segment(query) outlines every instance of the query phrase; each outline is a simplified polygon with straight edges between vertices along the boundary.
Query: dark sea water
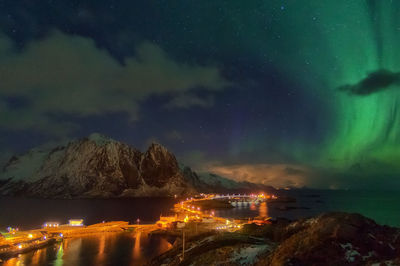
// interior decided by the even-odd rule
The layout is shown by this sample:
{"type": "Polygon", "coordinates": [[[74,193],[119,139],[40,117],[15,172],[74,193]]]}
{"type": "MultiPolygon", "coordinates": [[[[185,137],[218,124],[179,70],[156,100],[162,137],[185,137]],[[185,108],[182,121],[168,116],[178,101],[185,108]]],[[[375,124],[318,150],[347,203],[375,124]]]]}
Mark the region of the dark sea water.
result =
{"type": "MultiPolygon", "coordinates": [[[[176,200],[167,198],[107,199],[51,200],[15,198],[0,198],[0,230],[5,230],[6,226],[18,227],[22,230],[40,228],[47,220],[66,224],[70,218],[83,218],[85,224],[92,224],[104,221],[114,221],[121,220],[133,223],[139,218],[141,223],[153,223],[158,220],[161,214],[165,215],[169,214],[176,200]]],[[[4,265],[96,265],[143,265],[151,258],[171,248],[171,244],[166,239],[142,233],[123,232],[125,233],[108,233],[64,240],[63,243],[20,255],[18,257],[7,260],[4,265]]]]}
{"type": "Polygon", "coordinates": [[[158,220],[161,214],[165,215],[171,213],[171,209],[176,201],[171,198],[145,198],[123,199],[84,199],[64,200],[56,199],[52,200],[48,199],[5,198],[0,198],[0,230],[7,226],[18,227],[22,229],[40,228],[46,222],[52,221],[62,224],[68,223],[68,219],[83,219],[84,223],[88,225],[105,221],[128,221],[135,224],[138,217],[142,223],[153,223],[158,220]]]}
{"type": "Polygon", "coordinates": [[[61,243],[31,252],[19,255],[18,257],[12,258],[4,262],[3,266],[26,265],[54,265],[59,266],[63,265],[68,266],[91,265],[95,266],[108,265],[144,265],[150,258],[162,253],[171,248],[171,244],[164,238],[152,236],[142,233],[107,233],[103,234],[70,239],[66,239],[61,243]]]}
{"type": "MultiPolygon", "coordinates": [[[[100,200],[49,200],[10,198],[0,198],[0,231],[8,226],[19,227],[23,229],[38,228],[47,221],[53,221],[64,223],[71,218],[83,218],[86,224],[91,224],[103,221],[122,220],[134,223],[138,217],[142,223],[152,223],[158,220],[160,214],[168,214],[176,200],[163,198],[116,199],[100,200]]],[[[91,236],[64,240],[63,243],[25,254],[7,261],[3,265],[143,265],[148,259],[169,249],[172,245],[165,239],[144,234],[130,233],[109,233],[91,236]]],[[[375,220],[377,223],[400,227],[400,193],[386,192],[300,190],[302,191],[284,191],[286,195],[296,197],[297,202],[286,204],[263,204],[225,210],[215,210],[217,216],[230,217],[249,217],[260,216],[285,217],[291,219],[295,219],[312,216],[328,211],[336,211],[357,212],[375,220]],[[297,208],[298,209],[283,210],[279,209],[284,205],[297,208]]]]}
{"type": "Polygon", "coordinates": [[[392,192],[378,191],[380,192],[357,191],[311,190],[297,190],[293,191],[286,191],[281,194],[294,197],[298,200],[294,203],[289,203],[283,204],[275,203],[273,204],[236,208],[229,210],[222,210],[216,211],[216,215],[224,217],[235,217],[239,218],[263,215],[267,212],[267,216],[276,217],[283,217],[291,219],[298,219],[317,215],[323,212],[334,211],[340,211],[358,213],[374,220],[379,224],[400,227],[400,193],[391,191],[392,192]],[[294,209],[286,210],[280,210],[284,206],[294,207],[294,209]]]}

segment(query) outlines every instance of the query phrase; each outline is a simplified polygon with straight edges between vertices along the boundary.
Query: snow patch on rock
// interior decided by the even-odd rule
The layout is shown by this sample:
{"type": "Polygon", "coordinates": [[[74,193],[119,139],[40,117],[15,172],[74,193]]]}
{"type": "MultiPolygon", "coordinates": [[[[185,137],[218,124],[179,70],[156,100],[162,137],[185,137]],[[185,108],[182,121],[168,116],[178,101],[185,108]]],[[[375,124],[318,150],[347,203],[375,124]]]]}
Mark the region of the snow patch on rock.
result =
{"type": "Polygon", "coordinates": [[[91,133],[93,134],[89,135],[88,139],[93,142],[97,144],[95,145],[102,146],[106,145],[112,142],[116,142],[114,140],[103,135],[99,133],[91,133]]]}
{"type": "Polygon", "coordinates": [[[356,256],[361,256],[359,252],[352,247],[354,246],[350,243],[345,243],[347,244],[340,244],[341,246],[345,251],[345,259],[349,262],[354,262],[356,260],[356,256]]]}
{"type": "Polygon", "coordinates": [[[95,132],[86,138],[69,142],[68,145],[46,150],[35,149],[23,155],[11,159],[0,174],[0,194],[7,195],[19,195],[49,198],[58,198],[95,197],[100,198],[146,196],[168,196],[179,195],[196,192],[192,185],[188,183],[178,166],[175,156],[159,144],[152,144],[147,151],[143,153],[128,145],[108,138],[95,132]]]}
{"type": "Polygon", "coordinates": [[[212,173],[209,173],[203,172],[198,174],[200,180],[207,184],[207,185],[223,187],[224,188],[231,189],[235,189],[240,187],[240,185],[236,181],[225,178],[212,173]]]}
{"type": "Polygon", "coordinates": [[[32,150],[27,153],[21,156],[13,157],[7,164],[4,168],[4,171],[0,175],[0,179],[3,180],[12,178],[14,181],[18,181],[33,182],[37,180],[35,173],[38,172],[41,167],[48,156],[49,151],[43,150],[32,150]]]}
{"type": "Polygon", "coordinates": [[[249,245],[251,246],[243,247],[239,248],[234,254],[232,261],[237,263],[240,265],[252,265],[256,262],[259,255],[266,251],[271,249],[270,245],[249,245]]]}

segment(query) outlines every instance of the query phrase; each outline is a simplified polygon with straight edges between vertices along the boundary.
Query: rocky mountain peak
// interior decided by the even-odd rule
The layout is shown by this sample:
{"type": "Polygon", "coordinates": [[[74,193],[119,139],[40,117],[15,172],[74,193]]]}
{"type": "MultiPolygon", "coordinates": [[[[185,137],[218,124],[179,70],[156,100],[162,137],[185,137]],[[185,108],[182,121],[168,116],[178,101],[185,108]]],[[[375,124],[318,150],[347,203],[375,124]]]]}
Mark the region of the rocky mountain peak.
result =
{"type": "Polygon", "coordinates": [[[239,184],[232,184],[222,177],[210,176],[206,178],[201,178],[188,167],[180,167],[175,156],[159,143],[152,143],[144,153],[125,143],[117,141],[98,133],[94,133],[87,137],[72,141],[56,147],[52,146],[45,149],[33,149],[19,156],[13,156],[0,172],[0,195],[14,195],[55,198],[99,197],[97,198],[118,197],[159,196],[169,196],[193,193],[197,190],[208,191],[214,191],[217,185],[219,189],[239,189],[243,187],[239,184]]]}
{"type": "Polygon", "coordinates": [[[167,148],[160,144],[156,142],[152,142],[149,147],[147,151],[149,153],[156,153],[167,154],[170,152],[167,149],[167,148]]]}
{"type": "Polygon", "coordinates": [[[102,146],[103,146],[116,141],[106,136],[99,133],[91,133],[87,138],[88,140],[93,142],[97,144],[95,145],[102,146]]]}
{"type": "Polygon", "coordinates": [[[164,186],[168,181],[167,177],[176,176],[180,173],[180,169],[177,161],[174,155],[168,151],[165,147],[157,143],[152,143],[142,158],[141,166],[140,170],[144,173],[143,178],[148,185],[159,187],[164,186]]]}
{"type": "Polygon", "coordinates": [[[153,143],[145,153],[143,153],[127,144],[117,141],[98,133],[94,133],[87,137],[70,142],[65,146],[52,148],[45,151],[32,150],[18,157],[13,158],[0,174],[0,194],[9,195],[18,195],[53,198],[96,197],[115,197],[148,196],[153,195],[162,196],[187,193],[194,190],[184,177],[173,154],[160,144],[153,143]]]}

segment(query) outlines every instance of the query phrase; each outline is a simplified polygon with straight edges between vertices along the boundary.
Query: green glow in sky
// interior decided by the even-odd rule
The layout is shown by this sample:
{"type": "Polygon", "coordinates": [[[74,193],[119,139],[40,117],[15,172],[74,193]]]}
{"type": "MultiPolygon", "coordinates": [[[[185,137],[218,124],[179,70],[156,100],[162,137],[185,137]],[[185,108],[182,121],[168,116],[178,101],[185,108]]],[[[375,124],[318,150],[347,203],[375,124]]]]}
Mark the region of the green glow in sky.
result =
{"type": "Polygon", "coordinates": [[[1,147],[7,147],[9,154],[53,139],[78,137],[98,131],[137,146],[154,138],[166,145],[187,165],[202,169],[217,162],[228,167],[237,163],[236,169],[254,169],[260,179],[276,164],[279,171],[272,171],[280,182],[283,178],[281,172],[292,175],[296,170],[302,185],[324,187],[351,187],[367,181],[366,189],[381,183],[384,189],[400,184],[400,0],[274,0],[166,1],[122,2],[111,12],[108,1],[99,1],[87,7],[94,15],[74,20],[75,8],[67,12],[61,4],[43,4],[32,10],[30,6],[23,12],[24,7],[11,8],[4,14],[9,24],[0,39],[0,54],[8,60],[0,61],[0,70],[5,78],[0,105],[8,114],[0,118],[1,147]],[[37,134],[18,147],[20,135],[10,134],[14,130],[37,134]],[[79,58],[70,61],[69,53],[90,55],[81,62],[79,58]],[[79,88],[79,98],[75,97],[69,87],[79,88]],[[17,70],[22,70],[17,79],[8,74],[17,70]],[[63,62],[63,73],[58,77],[59,60],[63,62]],[[47,68],[38,68],[36,62],[46,62],[47,68]],[[30,84],[36,84],[34,94],[30,84]],[[109,118],[99,120],[99,114],[109,118]],[[24,13],[32,15],[25,19],[24,13]]]}
{"type": "Polygon", "coordinates": [[[278,43],[282,42],[277,39],[277,61],[281,62],[281,70],[295,79],[305,87],[309,95],[318,97],[330,114],[329,121],[329,128],[320,149],[320,159],[316,165],[329,165],[339,168],[347,168],[357,163],[361,164],[374,162],[395,167],[400,158],[400,111],[399,107],[400,91],[398,87],[393,86],[387,90],[363,96],[357,95],[352,95],[339,91],[337,88],[345,84],[354,84],[362,80],[370,73],[381,69],[385,69],[395,72],[400,71],[400,15],[400,3],[396,1],[360,1],[311,1],[288,4],[283,12],[288,12],[285,23],[279,23],[279,29],[286,44],[278,48],[278,43]],[[284,53],[285,60],[281,60],[284,53]]]}
{"type": "Polygon", "coordinates": [[[359,161],[379,160],[383,163],[394,164],[396,159],[400,159],[399,147],[400,129],[400,115],[398,107],[400,93],[398,88],[391,88],[387,91],[379,92],[364,96],[356,96],[338,92],[335,88],[344,84],[353,84],[365,78],[368,73],[381,69],[386,69],[396,72],[400,70],[400,59],[397,46],[400,40],[398,24],[393,10],[398,10],[391,1],[374,1],[375,6],[367,5],[365,1],[360,1],[350,8],[354,11],[340,13],[339,9],[324,7],[329,8],[323,17],[327,20],[327,26],[330,19],[346,21],[346,27],[340,27],[326,36],[330,52],[336,59],[333,63],[337,70],[333,72],[327,71],[328,75],[326,77],[332,99],[331,105],[335,113],[335,128],[327,141],[327,158],[337,160],[338,165],[348,166],[359,161]]]}

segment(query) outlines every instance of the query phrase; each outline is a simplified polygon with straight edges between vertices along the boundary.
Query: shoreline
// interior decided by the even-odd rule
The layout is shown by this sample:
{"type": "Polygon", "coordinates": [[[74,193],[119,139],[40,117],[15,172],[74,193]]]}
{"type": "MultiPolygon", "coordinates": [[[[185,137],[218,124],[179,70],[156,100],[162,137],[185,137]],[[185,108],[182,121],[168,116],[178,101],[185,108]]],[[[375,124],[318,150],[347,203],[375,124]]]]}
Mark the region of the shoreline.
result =
{"type": "MultiPolygon", "coordinates": [[[[196,235],[199,230],[211,231],[218,230],[236,230],[240,227],[239,223],[228,219],[203,213],[198,206],[194,211],[194,205],[189,208],[185,204],[205,201],[214,202],[214,197],[208,196],[204,196],[200,199],[192,199],[174,205],[173,211],[175,214],[175,218],[170,217],[164,222],[161,220],[154,224],[148,224],[134,225],[124,221],[117,221],[98,223],[86,226],[82,224],[83,220],[76,226],[70,223],[62,225],[45,224],[44,228],[21,231],[13,229],[8,233],[6,238],[0,241],[0,245],[9,246],[3,248],[0,254],[0,258],[4,258],[42,248],[44,246],[34,244],[31,239],[34,238],[36,242],[40,241],[46,243],[61,241],[66,238],[72,238],[108,232],[118,232],[139,230],[150,233],[162,229],[166,236],[171,236],[171,225],[181,223],[188,228],[194,224],[196,235]],[[201,222],[205,219],[209,222],[201,222]],[[27,246],[22,249],[22,245],[27,246]]],[[[230,203],[225,202],[224,206],[229,206],[233,208],[230,203]]]]}
{"type": "Polygon", "coordinates": [[[61,242],[65,239],[82,237],[107,233],[130,232],[138,230],[143,231],[148,231],[155,230],[156,228],[155,224],[129,225],[129,222],[121,221],[114,221],[110,222],[101,223],[85,226],[78,226],[62,225],[51,228],[34,229],[25,231],[15,231],[8,236],[8,238],[0,239],[0,259],[8,259],[16,256],[20,254],[43,248],[49,245],[52,245],[58,242],[61,242]]]}
{"type": "MultiPolygon", "coordinates": [[[[231,220],[233,225],[240,224],[247,224],[245,219],[233,221],[233,219],[218,217],[214,217],[214,224],[207,224],[196,219],[195,216],[202,216],[201,218],[210,216],[211,212],[202,213],[208,209],[194,210],[192,207],[188,208],[182,208],[179,202],[174,205],[176,214],[182,211],[182,215],[180,217],[176,217],[177,220],[184,219],[186,214],[191,214],[194,219],[186,224],[187,228],[186,237],[193,237],[200,233],[211,232],[211,234],[219,234],[229,233],[231,229],[233,234],[239,228],[230,227],[228,228],[225,224],[227,220],[231,220]],[[225,227],[219,230],[215,227],[225,227]],[[176,209],[183,209],[177,212],[176,209]]],[[[111,227],[102,229],[103,223],[95,224],[87,226],[84,228],[73,228],[73,232],[65,232],[64,238],[77,238],[86,236],[99,234],[108,232],[112,233],[128,231],[129,230],[133,232],[136,230],[137,225],[127,225],[129,222],[119,221],[107,223],[125,223],[127,224],[117,226],[114,228],[111,227]]],[[[140,227],[153,227],[147,231],[152,235],[167,238],[173,243],[178,243],[182,237],[182,230],[173,230],[165,228],[160,228],[155,225],[157,224],[149,224],[145,225],[141,224],[140,227]]],[[[293,203],[293,200],[283,197],[273,201],[264,200],[268,203],[272,203],[270,207],[274,209],[274,203],[293,203]]],[[[314,219],[302,218],[292,219],[286,221],[289,223],[301,222],[303,220],[312,220],[314,219]]],[[[23,253],[29,252],[33,250],[42,248],[44,247],[33,247],[31,250],[26,249],[19,251],[16,255],[23,253]]],[[[320,198],[320,195],[311,194],[305,197],[307,197],[311,199],[320,198]]],[[[191,204],[189,199],[185,205],[196,205],[195,202],[202,202],[195,200],[191,204]]],[[[38,229],[34,230],[30,230],[29,232],[36,231],[43,231],[43,229],[38,229]]],[[[270,222],[275,223],[277,219],[271,219],[270,222]]],[[[262,219],[258,222],[265,223],[262,219]]],[[[314,215],[310,216],[309,217],[317,217],[314,215]]],[[[231,195],[230,197],[235,197],[235,195],[231,195]]],[[[160,197],[158,198],[162,199],[165,197],[160,197]]],[[[261,227],[265,225],[257,225],[261,227]]],[[[0,255],[1,258],[5,257],[0,255]]],[[[289,206],[289,212],[291,209],[289,206]]],[[[64,228],[66,231],[68,228],[64,228]]]]}

